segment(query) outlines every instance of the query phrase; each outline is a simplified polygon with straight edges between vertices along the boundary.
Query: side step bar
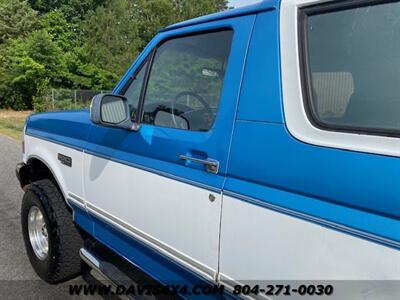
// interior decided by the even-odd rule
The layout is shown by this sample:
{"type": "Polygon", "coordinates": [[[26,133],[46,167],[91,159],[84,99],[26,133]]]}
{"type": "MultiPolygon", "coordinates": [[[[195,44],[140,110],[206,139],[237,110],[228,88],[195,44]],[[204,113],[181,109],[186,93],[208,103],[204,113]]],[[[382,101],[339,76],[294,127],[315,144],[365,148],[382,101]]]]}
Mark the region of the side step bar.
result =
{"type": "MultiPolygon", "coordinates": [[[[102,268],[102,263],[99,258],[98,258],[87,249],[85,248],[80,248],[80,256],[83,261],[89,266],[89,268],[95,272],[95,274],[90,274],[95,280],[101,284],[108,285],[112,286],[112,293],[116,293],[117,289],[120,284],[116,279],[112,278],[112,274],[105,274],[103,266],[102,268]]],[[[125,295],[120,295],[119,298],[122,299],[141,299],[136,297],[135,298],[125,295]]],[[[129,281],[125,281],[125,285],[127,285],[129,281]]],[[[142,298],[145,299],[151,299],[149,298],[142,298]]]]}
{"type": "Polygon", "coordinates": [[[97,269],[95,270],[100,271],[100,261],[86,249],[85,248],[81,248],[80,251],[80,256],[83,261],[89,265],[92,269],[97,269]]]}
{"type": "MultiPolygon", "coordinates": [[[[94,251],[87,248],[81,248],[79,252],[81,259],[94,271],[97,276],[93,276],[100,284],[109,285],[112,287],[112,293],[118,291],[118,286],[124,286],[127,288],[131,286],[136,286],[138,285],[133,278],[130,277],[124,272],[119,269],[119,264],[114,264],[99,257],[94,251]]],[[[122,299],[149,300],[160,299],[152,295],[118,295],[122,299]]],[[[116,261],[115,259],[116,255],[112,253],[112,260],[116,261]]],[[[150,279],[150,284],[154,283],[154,279],[150,279]]],[[[121,266],[126,265],[126,263],[121,262],[121,266]]],[[[142,274],[141,277],[146,276],[142,274]]],[[[107,252],[111,251],[107,249],[107,252]]],[[[105,255],[104,251],[102,251],[105,255]]]]}

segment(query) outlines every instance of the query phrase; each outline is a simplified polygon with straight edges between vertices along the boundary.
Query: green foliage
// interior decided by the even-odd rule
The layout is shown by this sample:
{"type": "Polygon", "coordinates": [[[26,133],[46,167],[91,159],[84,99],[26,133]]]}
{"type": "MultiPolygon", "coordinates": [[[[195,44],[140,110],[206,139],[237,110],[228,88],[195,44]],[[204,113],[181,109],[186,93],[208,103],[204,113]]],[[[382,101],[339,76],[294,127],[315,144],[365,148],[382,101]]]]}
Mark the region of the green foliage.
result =
{"type": "Polygon", "coordinates": [[[84,33],[88,38],[87,42],[85,46],[85,50],[88,54],[89,61],[93,64],[100,66],[111,73],[121,75],[137,55],[141,44],[138,35],[137,21],[133,13],[135,9],[132,1],[128,0],[110,0],[106,6],[99,7],[93,15],[89,18],[84,27],[84,33]]]}
{"type": "Polygon", "coordinates": [[[50,34],[44,29],[44,30],[37,31],[30,35],[25,44],[26,50],[27,55],[33,60],[41,65],[45,68],[45,75],[48,79],[53,85],[57,85],[62,83],[62,79],[65,68],[63,61],[63,55],[61,50],[57,43],[53,41],[50,34]]]}
{"type": "MultiPolygon", "coordinates": [[[[175,22],[226,9],[227,0],[57,0],[0,0],[0,107],[10,107],[16,109],[30,109],[34,106],[36,110],[48,109],[48,104],[43,98],[43,91],[52,88],[111,90],[120,77],[159,29],[175,22]]],[[[65,101],[64,107],[68,107],[69,102],[65,101]]]]}
{"type": "Polygon", "coordinates": [[[6,1],[0,2],[0,45],[11,39],[18,37],[25,36],[36,28],[38,27],[38,21],[36,17],[37,13],[30,7],[26,1],[15,0],[11,1],[6,1]]]}
{"type": "Polygon", "coordinates": [[[60,60],[61,52],[57,45],[51,40],[50,36],[46,31],[40,30],[35,32],[26,39],[18,39],[8,44],[0,53],[1,62],[0,73],[4,75],[0,77],[0,100],[4,107],[10,107],[14,109],[27,109],[32,108],[31,102],[33,96],[37,95],[50,84],[59,82],[63,68],[60,60]]]}
{"type": "Polygon", "coordinates": [[[189,19],[215,12],[221,11],[227,8],[227,0],[156,0],[131,0],[130,3],[133,8],[129,11],[136,22],[136,26],[139,37],[139,41],[141,41],[140,50],[148,43],[158,30],[169,25],[189,19]]]}
{"type": "Polygon", "coordinates": [[[29,100],[32,96],[40,93],[47,83],[46,72],[45,67],[35,61],[27,55],[23,54],[12,61],[10,73],[12,77],[8,84],[12,88],[8,94],[9,96],[6,100],[10,101],[10,106],[15,109],[23,109],[30,108],[29,100]]]}
{"type": "Polygon", "coordinates": [[[65,16],[70,20],[77,18],[80,19],[84,19],[87,13],[94,10],[99,6],[107,2],[106,0],[29,0],[30,6],[41,14],[45,14],[52,11],[57,10],[62,11],[65,16]]]}
{"type": "Polygon", "coordinates": [[[86,108],[88,107],[87,103],[79,103],[75,104],[74,100],[71,98],[59,99],[53,103],[51,99],[47,96],[42,96],[40,97],[34,97],[33,100],[33,108],[35,112],[61,111],[62,110],[72,110],[86,108]]]}
{"type": "Polygon", "coordinates": [[[65,16],[62,12],[58,10],[54,10],[44,15],[41,19],[41,27],[45,29],[51,37],[53,41],[55,41],[58,45],[63,51],[68,51],[75,46],[79,46],[79,42],[76,38],[77,35],[75,31],[74,24],[68,21],[65,16]]]}
{"type": "Polygon", "coordinates": [[[174,10],[176,13],[176,18],[175,22],[177,21],[181,21],[189,19],[211,13],[221,11],[227,9],[228,0],[200,0],[202,1],[194,0],[173,0],[174,6],[174,10]]]}

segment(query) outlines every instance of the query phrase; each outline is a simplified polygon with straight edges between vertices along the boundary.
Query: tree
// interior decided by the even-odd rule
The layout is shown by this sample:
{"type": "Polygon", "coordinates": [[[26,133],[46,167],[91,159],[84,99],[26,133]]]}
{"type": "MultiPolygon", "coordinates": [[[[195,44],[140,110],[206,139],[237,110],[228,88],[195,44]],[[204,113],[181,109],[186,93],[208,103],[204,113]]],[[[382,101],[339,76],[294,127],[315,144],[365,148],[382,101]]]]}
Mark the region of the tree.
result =
{"type": "Polygon", "coordinates": [[[38,28],[39,22],[38,24],[37,12],[32,9],[26,1],[16,0],[11,1],[6,1],[0,2],[0,44],[4,43],[9,40],[17,37],[21,37],[25,36],[29,33],[38,28]]]}
{"type": "Polygon", "coordinates": [[[135,10],[131,0],[111,0],[106,6],[97,8],[96,12],[89,19],[85,25],[83,34],[86,38],[86,44],[85,48],[87,52],[91,63],[112,73],[120,75],[124,72],[133,59],[138,53],[141,42],[139,38],[137,22],[133,13],[135,10]]]}
{"type": "Polygon", "coordinates": [[[45,89],[53,88],[111,89],[139,53],[160,28],[183,20],[226,9],[226,0],[54,0],[0,0],[0,107],[9,106],[17,109],[32,108],[32,98],[39,99],[45,89]]]}
{"type": "Polygon", "coordinates": [[[140,50],[149,42],[159,29],[175,23],[227,9],[227,0],[204,0],[200,1],[196,0],[132,0],[133,4],[132,12],[137,23],[139,35],[141,41],[140,50]]]}
{"type": "Polygon", "coordinates": [[[63,59],[63,54],[57,43],[53,41],[50,34],[45,30],[41,30],[33,33],[27,40],[25,46],[25,50],[27,55],[34,61],[45,67],[45,75],[48,81],[53,86],[62,85],[62,78],[65,71],[65,65],[63,59]]]}
{"type": "Polygon", "coordinates": [[[156,33],[159,29],[182,20],[207,14],[227,8],[227,0],[204,0],[200,1],[192,0],[110,0],[107,5],[98,7],[94,13],[85,24],[84,36],[88,38],[86,45],[92,63],[101,67],[120,76],[127,69],[134,59],[156,33]]]}
{"type": "Polygon", "coordinates": [[[61,10],[66,16],[70,20],[74,18],[84,19],[86,13],[107,2],[106,0],[30,0],[28,1],[32,8],[36,10],[41,14],[45,14],[52,11],[57,10],[61,10]]]}
{"type": "Polygon", "coordinates": [[[194,0],[172,0],[173,4],[175,8],[176,16],[176,22],[185,20],[204,15],[228,9],[227,5],[228,1],[226,0],[204,0],[200,1],[194,0]]]}
{"type": "Polygon", "coordinates": [[[63,64],[61,60],[61,51],[56,44],[51,39],[50,35],[45,30],[41,30],[35,32],[26,39],[18,39],[13,41],[5,48],[0,53],[1,62],[0,67],[0,98],[0,102],[2,106],[9,107],[16,109],[32,109],[32,98],[38,95],[46,88],[50,85],[62,85],[63,64]]]}
{"type": "Polygon", "coordinates": [[[176,22],[180,20],[176,20],[176,8],[171,0],[132,0],[133,4],[133,8],[132,11],[133,17],[136,21],[137,31],[138,31],[140,43],[138,51],[141,51],[156,33],[159,29],[176,22]]]}

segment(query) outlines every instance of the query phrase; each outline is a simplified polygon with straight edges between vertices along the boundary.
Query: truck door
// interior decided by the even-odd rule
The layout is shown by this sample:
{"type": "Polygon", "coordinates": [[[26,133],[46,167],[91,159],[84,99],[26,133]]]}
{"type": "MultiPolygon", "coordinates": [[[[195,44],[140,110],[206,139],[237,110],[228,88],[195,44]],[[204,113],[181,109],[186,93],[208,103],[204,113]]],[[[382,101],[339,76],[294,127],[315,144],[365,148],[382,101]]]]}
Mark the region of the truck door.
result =
{"type": "Polygon", "coordinates": [[[140,122],[140,129],[136,132],[106,127],[94,126],[91,132],[89,151],[85,153],[84,175],[87,210],[93,217],[95,237],[131,260],[141,268],[149,270],[148,261],[135,257],[115,240],[113,233],[118,232],[144,244],[158,253],[208,279],[215,279],[218,267],[219,235],[221,208],[221,192],[225,177],[229,147],[244,63],[254,17],[250,15],[173,29],[159,33],[146,49],[115,91],[126,96],[130,105],[132,117],[140,122]],[[113,227],[102,226],[101,221],[113,227]]]}

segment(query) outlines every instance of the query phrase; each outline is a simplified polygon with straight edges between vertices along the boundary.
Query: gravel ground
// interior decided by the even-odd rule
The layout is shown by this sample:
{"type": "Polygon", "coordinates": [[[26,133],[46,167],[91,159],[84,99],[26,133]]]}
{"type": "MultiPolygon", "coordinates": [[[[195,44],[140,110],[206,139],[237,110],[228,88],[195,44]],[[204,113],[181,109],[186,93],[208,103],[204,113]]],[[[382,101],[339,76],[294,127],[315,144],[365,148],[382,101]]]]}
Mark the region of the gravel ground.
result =
{"type": "MultiPolygon", "coordinates": [[[[22,197],[22,193],[15,175],[15,165],[22,159],[20,143],[4,136],[0,135],[0,299],[64,299],[69,298],[69,282],[59,285],[50,285],[40,280],[33,270],[27,257],[22,237],[19,214],[19,209],[22,197]]],[[[78,278],[75,282],[83,280],[78,278]]],[[[90,299],[94,299],[98,297],[90,297],[90,299]]]]}

